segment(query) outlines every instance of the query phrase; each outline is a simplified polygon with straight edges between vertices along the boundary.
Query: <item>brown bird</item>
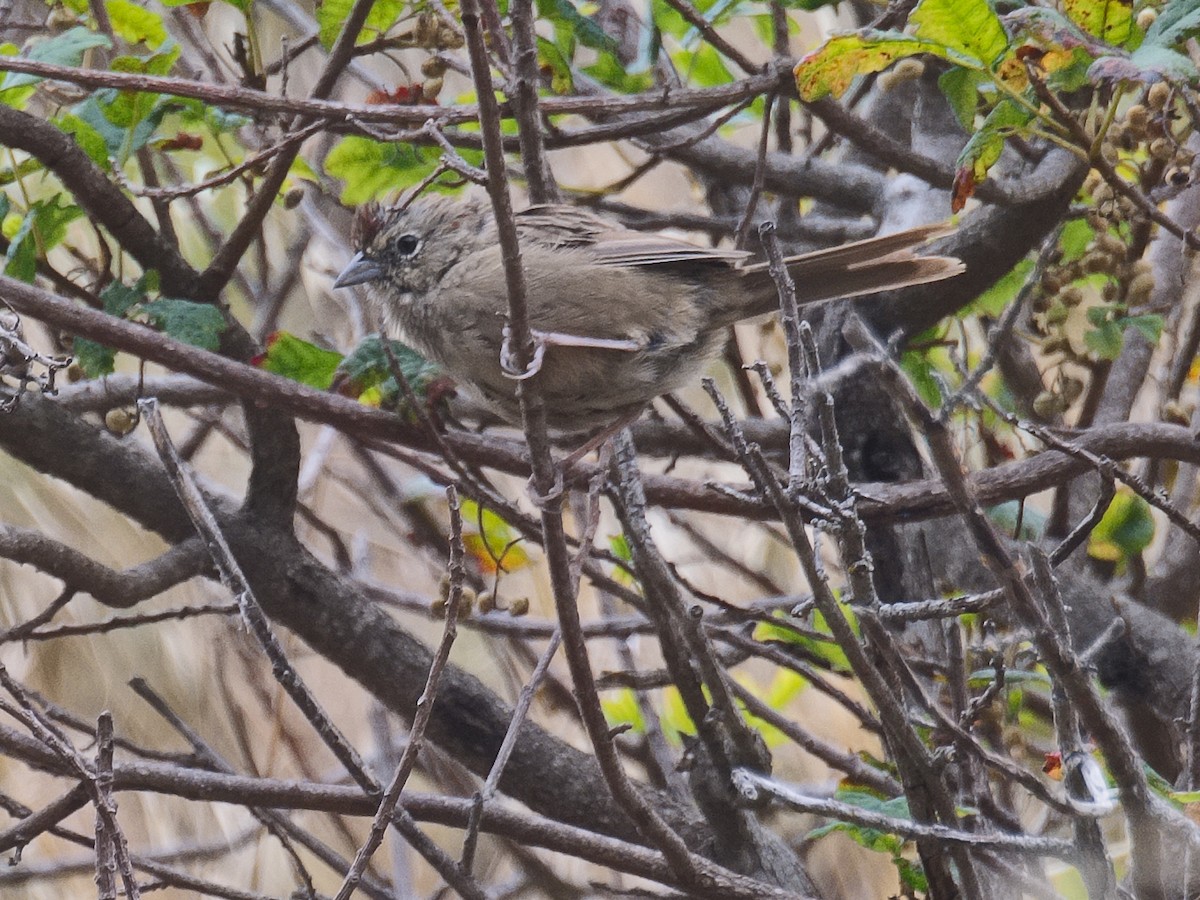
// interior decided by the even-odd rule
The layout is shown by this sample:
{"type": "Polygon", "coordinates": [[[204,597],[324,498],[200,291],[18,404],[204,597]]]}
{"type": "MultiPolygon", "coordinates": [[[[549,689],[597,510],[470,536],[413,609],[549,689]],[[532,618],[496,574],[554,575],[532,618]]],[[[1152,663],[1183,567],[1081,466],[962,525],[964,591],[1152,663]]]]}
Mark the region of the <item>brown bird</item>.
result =
{"type": "MultiPolygon", "coordinates": [[[[778,294],[764,262],[749,262],[751,254],[735,250],[706,248],[663,234],[637,232],[582,208],[544,205],[518,212],[515,217],[526,280],[529,317],[539,351],[532,373],[540,387],[551,427],[568,432],[588,430],[635,414],[654,398],[691,382],[721,348],[731,323],[778,309],[778,294]]],[[[364,284],[386,323],[509,422],[520,423],[515,374],[502,364],[508,303],[496,222],[487,201],[425,196],[405,207],[364,207],[356,224],[356,254],[335,282],[334,287],[364,284]]],[[[940,223],[792,257],[786,261],[802,305],[942,280],[964,271],[955,258],[916,255],[914,248],[949,230],[940,223]]]]}

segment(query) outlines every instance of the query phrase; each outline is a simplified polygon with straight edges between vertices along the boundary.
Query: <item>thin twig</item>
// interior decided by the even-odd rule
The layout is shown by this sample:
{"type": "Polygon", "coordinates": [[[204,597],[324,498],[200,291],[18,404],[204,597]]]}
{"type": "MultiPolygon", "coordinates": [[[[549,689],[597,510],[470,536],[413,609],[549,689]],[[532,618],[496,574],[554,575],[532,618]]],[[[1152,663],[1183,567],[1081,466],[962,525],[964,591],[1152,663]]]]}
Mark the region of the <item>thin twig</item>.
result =
{"type": "Polygon", "coordinates": [[[154,399],[147,398],[138,401],[138,409],[149,429],[159,455],[188,514],[205,543],[221,576],[221,580],[237,599],[242,617],[272,664],[272,670],[278,681],[361,788],[372,796],[381,793],[381,787],[355,749],[324,711],[287,659],[285,651],[273,632],[226,540],[220,526],[195,482],[179,457],[154,399]]]}
{"type": "MultiPolygon", "coordinates": [[[[462,519],[456,491],[451,485],[446,491],[451,521],[450,556],[448,567],[449,581],[446,609],[446,619],[442,637],[432,659],[424,690],[417,702],[417,709],[413,718],[408,741],[391,780],[381,798],[367,838],[359,849],[334,900],[348,900],[354,892],[374,853],[380,846],[399,804],[400,796],[416,762],[436,700],[439,680],[448,662],[451,649],[457,635],[457,623],[462,600],[465,571],[463,563],[465,553],[462,540],[462,519]]],[[[466,884],[465,897],[483,900],[487,895],[464,872],[456,885],[461,894],[466,884]]]]}

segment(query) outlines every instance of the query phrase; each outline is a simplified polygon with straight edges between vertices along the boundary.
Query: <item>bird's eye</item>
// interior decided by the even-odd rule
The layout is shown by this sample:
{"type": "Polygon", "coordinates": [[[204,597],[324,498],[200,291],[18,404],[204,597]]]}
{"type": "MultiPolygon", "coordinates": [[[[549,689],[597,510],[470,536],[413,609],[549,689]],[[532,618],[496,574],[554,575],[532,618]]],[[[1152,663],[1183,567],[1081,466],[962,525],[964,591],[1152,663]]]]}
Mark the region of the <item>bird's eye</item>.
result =
{"type": "Polygon", "coordinates": [[[403,234],[396,241],[396,249],[402,256],[413,256],[419,248],[421,242],[418,236],[411,234],[403,234]]]}

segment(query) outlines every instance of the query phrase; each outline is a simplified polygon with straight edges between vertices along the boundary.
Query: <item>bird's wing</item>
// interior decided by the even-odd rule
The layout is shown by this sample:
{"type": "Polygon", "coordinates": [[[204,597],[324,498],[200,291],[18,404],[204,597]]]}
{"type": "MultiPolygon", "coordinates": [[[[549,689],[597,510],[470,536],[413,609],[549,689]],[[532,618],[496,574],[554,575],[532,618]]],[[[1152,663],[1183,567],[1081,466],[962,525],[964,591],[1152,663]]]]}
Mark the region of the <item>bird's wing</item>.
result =
{"type": "Polygon", "coordinates": [[[586,251],[595,263],[607,266],[650,266],[682,262],[719,263],[725,266],[735,266],[753,255],[744,251],[702,247],[684,240],[656,233],[644,233],[625,228],[586,209],[562,205],[542,205],[532,207],[515,215],[521,241],[534,243],[552,249],[571,248],[586,251]]]}

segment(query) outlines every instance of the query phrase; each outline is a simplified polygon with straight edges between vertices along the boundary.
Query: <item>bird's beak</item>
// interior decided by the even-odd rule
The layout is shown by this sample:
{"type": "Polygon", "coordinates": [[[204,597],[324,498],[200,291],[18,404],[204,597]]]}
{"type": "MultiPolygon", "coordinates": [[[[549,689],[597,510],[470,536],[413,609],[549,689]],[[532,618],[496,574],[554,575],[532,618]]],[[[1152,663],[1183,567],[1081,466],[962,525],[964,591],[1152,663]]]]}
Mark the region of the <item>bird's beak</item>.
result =
{"type": "Polygon", "coordinates": [[[352,259],[340,274],[333,284],[333,288],[341,288],[366,283],[380,278],[384,274],[382,268],[373,260],[359,252],[352,259]]]}

